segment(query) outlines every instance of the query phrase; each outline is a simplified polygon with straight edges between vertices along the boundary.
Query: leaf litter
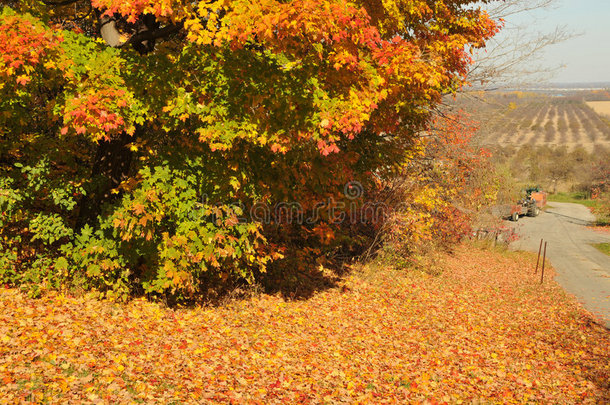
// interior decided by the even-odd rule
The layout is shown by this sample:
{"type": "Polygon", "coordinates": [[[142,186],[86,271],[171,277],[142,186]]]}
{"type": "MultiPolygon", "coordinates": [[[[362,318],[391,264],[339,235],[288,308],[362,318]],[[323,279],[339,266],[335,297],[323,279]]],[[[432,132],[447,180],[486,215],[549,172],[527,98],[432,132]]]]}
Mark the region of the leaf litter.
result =
{"type": "Polygon", "coordinates": [[[0,292],[0,402],[59,402],[114,403],[118,402],[255,403],[517,403],[529,402],[610,403],[610,333],[602,327],[552,280],[539,285],[539,276],[533,275],[532,255],[521,253],[504,254],[463,245],[445,259],[445,271],[439,277],[372,264],[364,267],[343,280],[342,287],[322,292],[305,301],[286,301],[278,296],[264,295],[230,302],[223,306],[174,309],[140,299],[124,304],[53,294],[33,300],[11,288],[0,292]]]}

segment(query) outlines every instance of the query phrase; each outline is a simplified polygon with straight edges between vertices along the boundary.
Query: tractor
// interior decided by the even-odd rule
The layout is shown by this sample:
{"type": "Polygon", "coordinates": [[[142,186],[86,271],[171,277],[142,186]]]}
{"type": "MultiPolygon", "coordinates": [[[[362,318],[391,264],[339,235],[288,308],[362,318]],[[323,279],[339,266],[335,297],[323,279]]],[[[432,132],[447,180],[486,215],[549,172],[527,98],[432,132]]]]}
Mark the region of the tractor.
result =
{"type": "Polygon", "coordinates": [[[518,201],[516,204],[511,207],[510,218],[513,221],[518,221],[519,217],[524,216],[537,217],[541,212],[542,208],[546,205],[547,197],[547,193],[543,191],[538,187],[532,187],[525,190],[526,194],[525,197],[518,201]]]}

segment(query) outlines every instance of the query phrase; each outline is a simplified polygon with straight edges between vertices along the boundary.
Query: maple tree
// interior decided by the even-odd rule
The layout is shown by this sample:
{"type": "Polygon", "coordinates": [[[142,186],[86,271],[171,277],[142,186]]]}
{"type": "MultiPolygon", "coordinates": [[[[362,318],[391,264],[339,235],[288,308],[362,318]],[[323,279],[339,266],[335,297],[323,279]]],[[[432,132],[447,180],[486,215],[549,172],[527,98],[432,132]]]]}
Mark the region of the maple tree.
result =
{"type": "Polygon", "coordinates": [[[347,1],[343,0],[248,1],[110,0],[38,1],[4,1],[0,19],[0,87],[3,91],[0,160],[2,247],[0,281],[44,288],[72,284],[121,296],[133,291],[191,297],[228,278],[249,280],[281,261],[340,248],[351,235],[324,214],[315,223],[286,226],[274,220],[261,224],[246,215],[257,204],[300,203],[305,213],[313,213],[319,201],[345,201],[344,186],[354,180],[373,190],[376,178],[387,179],[404,168],[443,95],[456,92],[465,83],[471,52],[496,33],[499,26],[474,1],[444,0],[347,1]]]}

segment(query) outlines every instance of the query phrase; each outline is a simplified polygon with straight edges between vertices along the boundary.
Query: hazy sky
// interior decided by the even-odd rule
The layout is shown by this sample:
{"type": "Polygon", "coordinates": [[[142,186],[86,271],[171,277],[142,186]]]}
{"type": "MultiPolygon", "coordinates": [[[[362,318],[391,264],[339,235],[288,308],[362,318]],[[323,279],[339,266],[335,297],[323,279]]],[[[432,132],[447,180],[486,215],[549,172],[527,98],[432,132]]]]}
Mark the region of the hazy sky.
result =
{"type": "MultiPolygon", "coordinates": [[[[550,67],[556,67],[564,65],[550,81],[555,82],[610,82],[610,0],[558,0],[556,7],[514,17],[516,23],[528,23],[532,30],[544,32],[553,31],[556,26],[566,26],[570,31],[582,34],[565,42],[549,47],[539,62],[550,67]]],[[[507,22],[511,23],[510,17],[507,22]]]]}

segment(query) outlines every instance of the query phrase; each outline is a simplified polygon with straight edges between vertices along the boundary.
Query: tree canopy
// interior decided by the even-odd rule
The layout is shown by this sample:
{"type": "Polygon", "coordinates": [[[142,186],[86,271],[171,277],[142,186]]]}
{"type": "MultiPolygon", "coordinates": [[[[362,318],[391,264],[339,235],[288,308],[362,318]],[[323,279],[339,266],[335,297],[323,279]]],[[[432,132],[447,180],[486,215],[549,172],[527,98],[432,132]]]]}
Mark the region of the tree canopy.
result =
{"type": "Polygon", "coordinates": [[[0,281],[55,286],[68,283],[120,295],[134,291],[189,296],[204,292],[214,280],[251,279],[278,259],[297,261],[328,248],[342,247],[355,230],[333,222],[330,207],[354,200],[345,184],[361,184],[366,188],[404,168],[421,145],[423,131],[429,130],[432,114],[444,95],[454,93],[464,85],[474,49],[482,47],[500,28],[474,0],[397,0],[381,1],[307,0],[158,1],[73,0],[41,1],[0,1],[0,87],[2,91],[0,133],[0,216],[1,234],[0,281]],[[276,214],[261,222],[251,216],[261,204],[274,208],[278,204],[298,204],[304,213],[316,212],[316,221],[285,224],[276,214]]]}

